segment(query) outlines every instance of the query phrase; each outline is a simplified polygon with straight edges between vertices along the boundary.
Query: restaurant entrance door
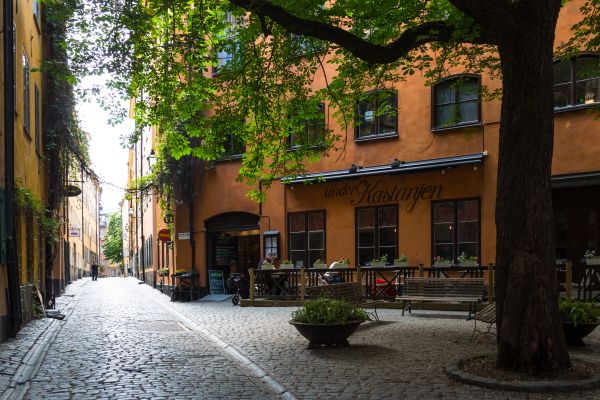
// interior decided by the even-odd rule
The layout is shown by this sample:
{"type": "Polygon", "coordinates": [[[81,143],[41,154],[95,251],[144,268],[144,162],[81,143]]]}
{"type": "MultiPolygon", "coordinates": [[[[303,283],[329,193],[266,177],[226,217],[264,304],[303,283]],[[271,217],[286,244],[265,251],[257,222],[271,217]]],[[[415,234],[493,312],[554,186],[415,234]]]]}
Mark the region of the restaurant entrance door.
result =
{"type": "Polygon", "coordinates": [[[586,186],[555,189],[553,193],[555,228],[555,247],[557,260],[578,262],[583,260],[586,251],[595,251],[596,255],[600,254],[600,186],[586,186]]]}

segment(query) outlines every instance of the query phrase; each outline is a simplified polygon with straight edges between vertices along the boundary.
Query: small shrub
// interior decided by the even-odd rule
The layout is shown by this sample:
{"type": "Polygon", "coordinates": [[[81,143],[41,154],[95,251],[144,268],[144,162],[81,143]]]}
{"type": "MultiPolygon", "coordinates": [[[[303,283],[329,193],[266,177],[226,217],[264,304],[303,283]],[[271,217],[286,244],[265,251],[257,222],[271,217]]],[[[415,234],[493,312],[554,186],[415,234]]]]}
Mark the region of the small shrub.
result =
{"type": "Polygon", "coordinates": [[[332,324],[341,324],[350,321],[366,321],[368,317],[364,310],[353,306],[347,302],[342,300],[334,300],[324,297],[318,299],[312,300],[306,302],[302,309],[292,312],[292,319],[295,321],[305,323],[332,324]]]}
{"type": "Polygon", "coordinates": [[[562,320],[568,322],[572,322],[575,327],[578,324],[584,324],[597,322],[600,317],[600,308],[596,307],[595,303],[582,301],[568,300],[561,300],[559,304],[560,315],[562,320]]]}

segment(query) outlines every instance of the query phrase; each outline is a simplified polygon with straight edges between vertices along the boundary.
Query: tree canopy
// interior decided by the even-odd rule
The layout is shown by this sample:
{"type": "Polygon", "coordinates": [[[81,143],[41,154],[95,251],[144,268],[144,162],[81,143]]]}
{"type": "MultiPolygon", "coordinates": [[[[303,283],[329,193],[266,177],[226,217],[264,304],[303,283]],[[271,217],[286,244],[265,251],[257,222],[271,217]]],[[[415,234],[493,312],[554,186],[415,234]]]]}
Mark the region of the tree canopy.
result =
{"type": "Polygon", "coordinates": [[[105,239],[103,246],[103,251],[106,258],[113,263],[118,264],[122,263],[123,259],[123,239],[122,216],[120,212],[116,212],[111,214],[110,213],[105,239]]]}

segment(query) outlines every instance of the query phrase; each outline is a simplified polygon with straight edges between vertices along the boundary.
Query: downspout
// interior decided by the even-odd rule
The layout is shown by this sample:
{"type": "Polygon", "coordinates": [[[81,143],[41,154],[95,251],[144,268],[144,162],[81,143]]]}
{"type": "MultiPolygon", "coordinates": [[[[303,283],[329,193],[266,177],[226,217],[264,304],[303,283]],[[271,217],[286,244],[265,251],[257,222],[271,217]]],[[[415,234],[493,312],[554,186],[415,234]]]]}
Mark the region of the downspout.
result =
{"type": "Polygon", "coordinates": [[[5,194],[6,248],[7,264],[8,286],[9,336],[15,337],[22,323],[21,312],[19,274],[16,257],[15,222],[15,212],[14,193],[15,189],[14,164],[14,109],[15,87],[13,58],[15,57],[13,46],[14,29],[13,20],[13,0],[3,0],[3,33],[4,85],[4,97],[5,177],[5,194]]]}
{"type": "MultiPolygon", "coordinates": [[[[140,244],[141,248],[140,253],[140,260],[142,276],[142,280],[146,283],[145,271],[146,267],[145,262],[146,260],[144,236],[144,209],[143,190],[139,190],[140,202],[140,233],[141,239],[140,244]]],[[[144,160],[143,145],[144,133],[142,128],[140,140],[140,151],[139,155],[140,159],[140,182],[144,175],[143,168],[143,158],[144,160]]]]}

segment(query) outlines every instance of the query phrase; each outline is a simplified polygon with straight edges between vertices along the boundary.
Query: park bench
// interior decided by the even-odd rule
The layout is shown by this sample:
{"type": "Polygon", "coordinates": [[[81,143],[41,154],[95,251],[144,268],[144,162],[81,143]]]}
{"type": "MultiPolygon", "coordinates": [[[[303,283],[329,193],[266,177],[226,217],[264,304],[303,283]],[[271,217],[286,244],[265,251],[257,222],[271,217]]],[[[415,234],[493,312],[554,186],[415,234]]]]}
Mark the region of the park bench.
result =
{"type": "Polygon", "coordinates": [[[496,308],[495,303],[491,303],[479,311],[473,316],[474,324],[474,330],[470,340],[471,341],[475,335],[475,333],[479,333],[485,335],[491,334],[492,335],[495,333],[490,330],[496,321],[496,308]],[[477,328],[477,321],[488,324],[487,329],[482,330],[477,328]]]}
{"type": "Polygon", "coordinates": [[[364,298],[364,290],[361,284],[357,282],[350,282],[348,283],[341,283],[306,287],[306,293],[311,298],[318,298],[322,296],[336,300],[344,300],[357,307],[365,309],[366,308],[373,308],[373,311],[366,311],[368,315],[378,322],[379,318],[377,312],[377,305],[384,302],[381,300],[372,300],[364,298]]]}
{"type": "Polygon", "coordinates": [[[420,277],[407,277],[402,288],[402,294],[396,297],[397,300],[403,302],[402,316],[406,310],[412,312],[412,302],[465,303],[469,304],[469,309],[468,320],[476,310],[476,305],[482,301],[484,290],[484,278],[442,278],[420,277]]]}

